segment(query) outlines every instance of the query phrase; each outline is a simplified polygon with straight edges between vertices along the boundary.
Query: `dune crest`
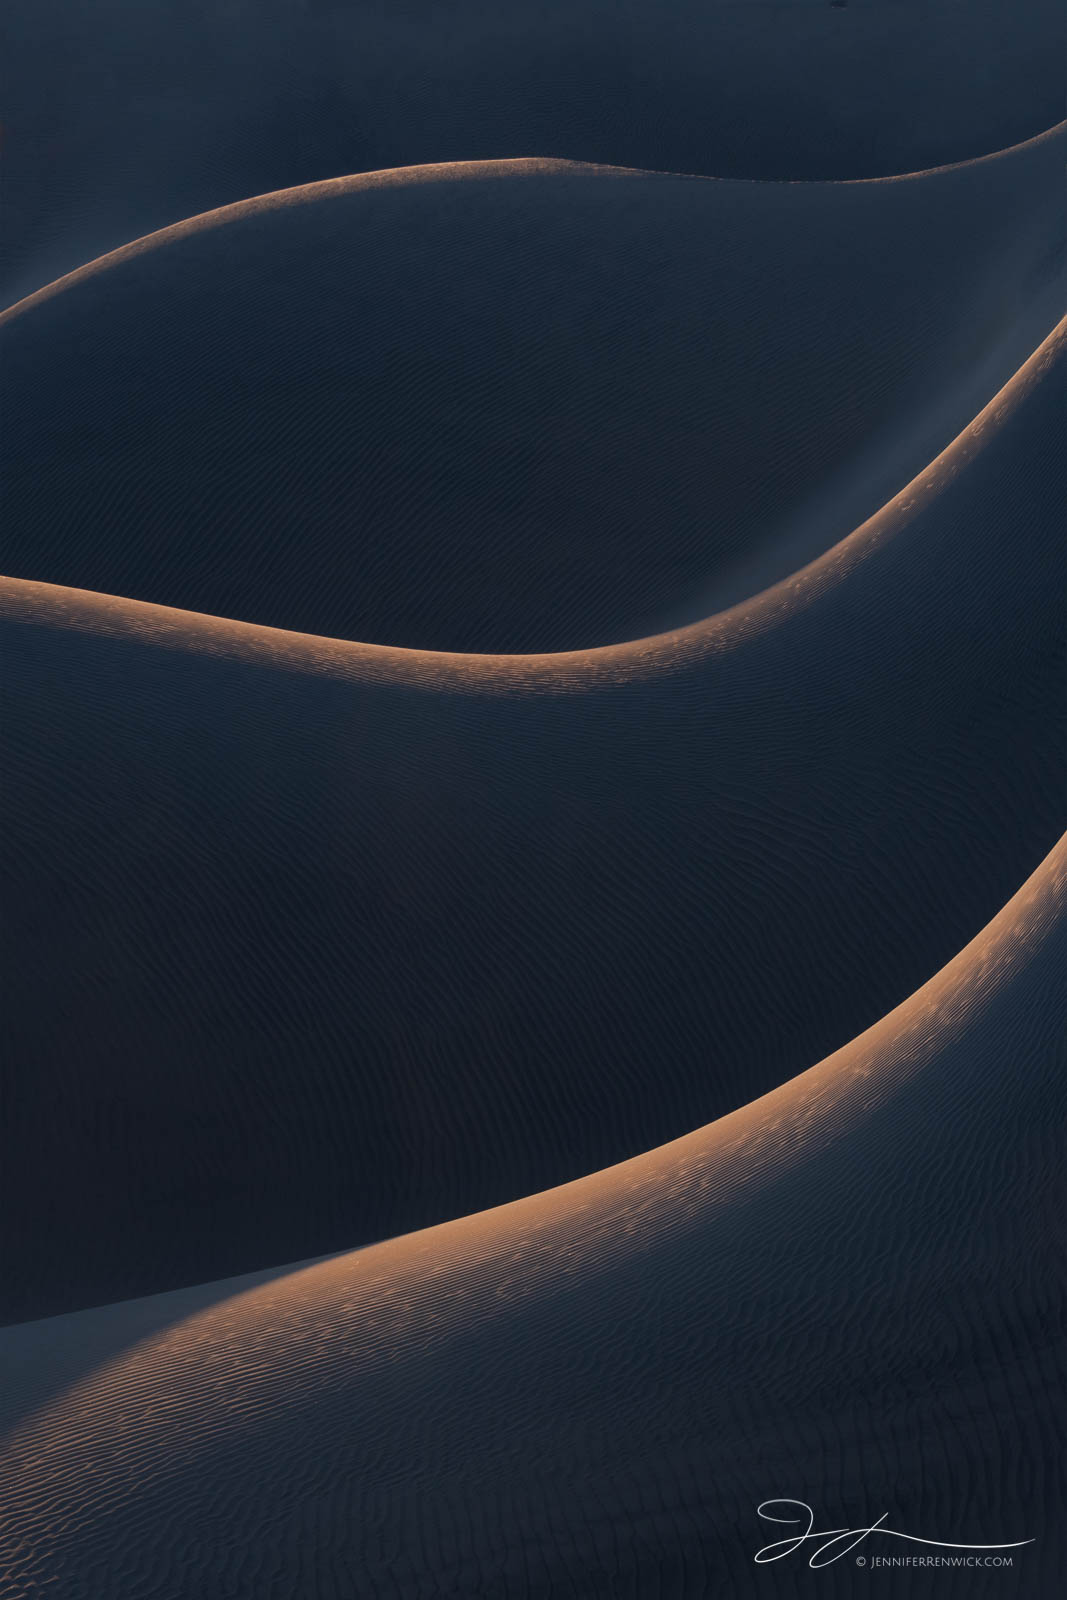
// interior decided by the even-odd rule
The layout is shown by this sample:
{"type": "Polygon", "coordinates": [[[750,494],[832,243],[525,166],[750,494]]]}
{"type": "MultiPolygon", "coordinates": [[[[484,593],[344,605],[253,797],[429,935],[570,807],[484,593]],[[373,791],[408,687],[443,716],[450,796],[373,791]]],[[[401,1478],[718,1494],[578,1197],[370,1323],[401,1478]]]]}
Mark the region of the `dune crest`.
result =
{"type": "Polygon", "coordinates": [[[392,7],[370,0],[323,8],[273,0],[267,16],[249,0],[193,12],[146,9],[135,0],[101,0],[90,17],[67,0],[43,0],[9,27],[4,94],[6,204],[2,293],[7,301],[133,235],[234,200],[339,173],[534,151],[601,163],[756,179],[862,179],[941,166],[1015,145],[1063,115],[1064,8],[1053,0],[984,0],[967,6],[931,0],[917,17],[908,6],[855,0],[842,10],[820,0],[669,0],[652,14],[644,0],[542,0],[536,6],[495,8],[480,0],[454,0],[448,9],[392,7]]]}
{"type": "Polygon", "coordinates": [[[1061,128],[997,157],[891,185],[744,185],[542,161],[457,164],[341,179],[251,200],[144,239],[13,310],[0,327],[9,418],[1,451],[9,575],[314,635],[445,654],[531,657],[649,639],[748,600],[843,541],[950,444],[1026,359],[1062,311],[1058,265],[1064,259],[1061,128]]]}
{"type": "Polygon", "coordinates": [[[612,178],[643,177],[686,178],[703,182],[808,182],[901,183],[991,162],[1051,140],[1062,132],[1067,123],[1061,121],[1015,145],[941,166],[865,179],[788,180],[728,179],[711,174],[688,173],[663,169],[631,168],[542,156],[425,163],[323,179],[233,202],[166,226],[120,246],[76,268],[0,310],[0,326],[89,277],[194,232],[219,227],[244,216],[294,205],[310,204],[327,197],[381,187],[561,173],[589,173],[612,178]]]}
{"type": "Polygon", "coordinates": [[[100,633],[104,637],[134,639],[168,649],[188,649],[296,670],[340,676],[347,680],[394,681],[443,690],[582,692],[596,683],[613,683],[673,669],[738,644],[782,620],[846,578],[853,567],[904,528],[987,446],[996,431],[1063,357],[1067,336],[1066,315],[1002,388],[944,450],[870,518],[806,566],[757,595],[707,619],[664,634],[591,649],[523,655],[426,651],[340,639],[328,639],[34,580],[0,576],[0,613],[12,619],[100,633]]]}
{"type": "MultiPolygon", "coordinates": [[[[14,1600],[44,1575],[73,1571],[100,1596],[172,1593],[174,1561],[209,1594],[220,1570],[236,1596],[280,1585],[300,1530],[315,1507],[320,1590],[419,1593],[428,1580],[490,1584],[578,1582],[595,1594],[673,1571],[664,1540],[691,1571],[745,1573],[761,1498],[792,1490],[808,1437],[832,1415],[836,1439],[801,1476],[806,1495],[838,1505],[837,1472],[854,1455],[865,1467],[853,1496],[889,1493],[904,1419],[917,1426],[926,1524],[972,1541],[992,1525],[1020,1541],[1047,1507],[1051,1484],[1031,1477],[1026,1499],[1013,1497],[1012,1478],[1041,1412],[1019,1390],[998,1442],[998,1479],[978,1475],[986,1446],[970,1417],[1002,1374],[977,1332],[1010,1313],[1015,1371],[1042,1364],[1039,1293],[1013,1256],[1047,1184],[1049,1167],[1035,1159],[1010,1193],[982,1200],[982,1164],[1062,1092],[1048,974],[1064,949],[1067,839],[964,952],[897,1010],[825,1062],[749,1106],[668,1146],[551,1193],[315,1265],[260,1286],[220,1285],[220,1303],[183,1320],[181,1293],[169,1297],[169,1327],[94,1373],[10,1434],[3,1463],[10,1516],[4,1595],[14,1600]],[[897,1308],[857,1360],[839,1307],[842,1282],[897,1308]],[[963,1524],[937,1433],[951,1412],[958,1431],[956,1457],[974,1467],[963,1524]],[[253,1523],[256,1551],[243,1555],[231,1532],[253,1523]],[[226,1530],[207,1509],[225,1485],[226,1530]],[[906,1375],[900,1401],[883,1399],[894,1372],[906,1375]],[[799,1362],[788,1332],[802,1329],[808,1355],[799,1362]],[[622,1345],[608,1335],[622,1319],[634,1336],[622,1345]],[[947,1230],[961,1248],[954,1260],[942,1247],[947,1230]],[[906,1136],[909,1163],[894,1159],[906,1136]],[[929,1273],[942,1279],[931,1303],[929,1273]]],[[[33,1329],[0,1334],[33,1378],[33,1329]]],[[[1036,1546],[1028,1558],[1029,1582],[1041,1584],[1054,1559],[1036,1546]]],[[[121,1344],[122,1307],[71,1320],[109,1319],[121,1344]]]]}

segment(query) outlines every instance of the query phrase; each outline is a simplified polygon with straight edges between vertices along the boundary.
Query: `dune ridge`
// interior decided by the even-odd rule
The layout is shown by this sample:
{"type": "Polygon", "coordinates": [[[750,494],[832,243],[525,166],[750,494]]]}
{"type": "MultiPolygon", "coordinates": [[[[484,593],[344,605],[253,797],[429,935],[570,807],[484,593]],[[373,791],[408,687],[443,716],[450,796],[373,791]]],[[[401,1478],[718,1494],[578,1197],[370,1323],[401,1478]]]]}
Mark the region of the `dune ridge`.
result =
{"type": "Polygon", "coordinates": [[[860,526],[806,566],[757,595],[703,621],[656,636],[588,649],[521,655],[432,651],[303,635],[280,629],[27,579],[0,575],[0,607],[10,619],[96,631],[107,637],[139,639],[166,648],[203,650],[212,654],[242,656],[291,669],[404,680],[430,687],[505,689],[521,693],[525,687],[581,692],[589,681],[618,679],[664,669],[725,646],[777,621],[846,576],[854,565],[904,526],[985,447],[996,424],[1007,418],[1061,357],[1067,334],[1066,315],[985,407],[920,474],[860,526]]]}
{"type": "Polygon", "coordinates": [[[740,4],[671,0],[652,17],[641,0],[560,0],[504,11],[477,0],[460,0],[445,14],[424,5],[398,11],[368,0],[322,10],[271,0],[268,12],[246,0],[195,13],[146,12],[132,0],[100,0],[90,20],[65,0],[45,0],[10,21],[4,62],[5,164],[4,296],[11,300],[132,235],[240,198],[339,173],[535,151],[626,166],[766,179],[859,178],[925,169],[1011,146],[1062,116],[1064,18],[1055,0],[979,0],[963,8],[949,0],[928,0],[919,19],[906,5],[852,0],[846,15],[819,0],[740,4]],[[60,34],[73,40],[70,51],[55,50],[60,34]]]}
{"type": "Polygon", "coordinates": [[[1061,312],[1063,128],[998,158],[898,185],[807,187],[724,184],[550,163],[499,164],[364,176],[257,201],[176,229],[8,321],[2,332],[9,420],[2,453],[7,573],[306,633],[457,654],[544,654],[647,638],[751,598],[840,542],[946,447],[1027,358],[1061,312]]]}
{"type": "Polygon", "coordinates": [[[578,170],[612,178],[643,177],[686,178],[701,182],[900,183],[988,163],[1052,140],[1067,124],[1062,120],[1012,146],[951,163],[910,172],[857,179],[729,179],[711,174],[689,173],[664,169],[631,168],[552,157],[518,157],[416,164],[324,179],[243,199],[176,222],[117,247],[63,275],[0,310],[0,326],[102,271],[196,231],[222,226],[238,217],[293,205],[310,204],[329,196],[388,185],[450,181],[474,181],[487,178],[578,170]]]}
{"type": "Polygon", "coordinates": [[[748,598],[842,540],[949,443],[1027,357],[1061,312],[1063,128],[996,158],[888,187],[726,184],[554,163],[498,163],[367,175],[252,201],[143,242],[8,319],[2,330],[8,413],[2,458],[7,573],[301,632],[463,654],[550,653],[648,637],[748,598]]]}
{"type": "MultiPolygon", "coordinates": [[[[97,1370],[8,1436],[4,1463],[12,1521],[6,1598],[62,1571],[75,1594],[179,1595],[193,1577],[205,1595],[286,1594],[310,1516],[315,1520],[317,1593],[421,1594],[427,1582],[482,1586],[484,1592],[546,1593],[561,1580],[591,1594],[618,1594],[651,1582],[677,1594],[747,1575],[762,1531],[754,1508],[771,1494],[797,1494],[837,1517],[892,1492],[901,1519],[921,1511],[933,1536],[976,1541],[992,1527],[1020,1541],[1053,1501],[1055,1482],[1035,1475],[1034,1434],[1054,1427],[1033,1386],[1047,1361],[1046,1256],[1032,1251],[1031,1232],[1054,1199],[1055,1130],[1062,1124],[1062,1010],[1046,981],[1063,947],[1067,841],[1062,841],[987,928],[915,996],[828,1060],[706,1129],[565,1188],[312,1266],[246,1291],[236,1279],[217,1305],[183,1319],[183,1295],[169,1296],[170,1326],[97,1370]],[[869,1318],[863,1352],[850,1345],[841,1284],[896,1307],[893,1318],[869,1318]],[[982,1199],[986,1170],[1024,1129],[1032,1156],[1008,1189],[982,1199]],[[1013,1410],[1000,1413],[995,1475],[983,1469],[982,1406],[1007,1382],[1013,1410]],[[893,1479],[905,1438],[924,1464],[919,1496],[893,1479]],[[950,1414],[956,1443],[949,1462],[938,1437],[950,1414]],[[252,1526],[256,1548],[234,1542],[229,1528],[252,1526]],[[161,1425],[182,1450],[160,1453],[161,1425]],[[209,1510],[224,1485],[226,1521],[209,1510]],[[633,1337],[622,1344],[609,1335],[623,1320],[633,1337]]],[[[1048,1540],[1028,1550],[1023,1581],[1036,1594],[1057,1569],[1058,1552],[1048,1540]]],[[[32,1327],[0,1334],[33,1372],[32,1327]]],[[[785,1565],[769,1575],[776,1593],[799,1593],[800,1574],[785,1565]]],[[[832,1593],[852,1592],[840,1568],[824,1575],[832,1593]]],[[[110,1316],[120,1345],[123,1308],[82,1318],[110,1316]]]]}

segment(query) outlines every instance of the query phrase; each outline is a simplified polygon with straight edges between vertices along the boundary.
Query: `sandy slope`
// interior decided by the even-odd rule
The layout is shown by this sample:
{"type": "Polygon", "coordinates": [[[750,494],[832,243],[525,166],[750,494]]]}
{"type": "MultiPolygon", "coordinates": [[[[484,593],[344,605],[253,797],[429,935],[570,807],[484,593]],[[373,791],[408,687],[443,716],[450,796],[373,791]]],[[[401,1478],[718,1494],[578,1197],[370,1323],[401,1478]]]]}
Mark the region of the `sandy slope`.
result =
{"type": "MultiPolygon", "coordinates": [[[[164,1296],[149,1312],[162,1329],[137,1344],[139,1307],[112,1308],[0,1333],[0,1349],[31,1396],[65,1373],[71,1386],[15,1426],[4,1450],[3,1596],[16,1600],[56,1583],[70,1599],[389,1595],[683,1595],[811,1592],[800,1557],[755,1571],[751,1556],[785,1531],[758,1522],[756,1505],[778,1495],[809,1502],[824,1528],[865,1526],[891,1506],[890,1526],[925,1538],[979,1543],[1030,1539],[1010,1571],[965,1574],[969,1592],[1050,1595],[1062,1564],[1052,1379],[1063,1306],[1055,1253],[1058,1140],[1062,1137],[1064,1007],[1052,977],[1064,954],[1067,846],[1062,842],[977,939],[898,1010],[816,1068],[713,1125],[596,1176],[497,1210],[257,1283],[218,1284],[207,1310],[201,1292],[164,1296]],[[76,1352],[91,1348],[96,1370],[78,1375],[76,1352]]],[[[820,1593],[855,1594],[892,1575],[859,1575],[849,1558],[819,1574],[820,1593]]],[[[940,1593],[956,1573],[906,1573],[908,1594],[940,1593]]]]}
{"type": "Polygon", "coordinates": [[[1002,155],[920,178],[885,184],[784,185],[712,182],[540,162],[474,164],[361,176],[248,202],[147,239],[39,294],[2,320],[5,419],[0,456],[7,573],[311,633],[436,650],[531,652],[606,645],[700,618],[785,576],[866,519],[946,445],[1033,350],[1062,313],[1064,129],[1002,155]]]}
{"type": "Polygon", "coordinates": [[[855,1035],[957,951],[1050,846],[1062,823],[1060,334],[912,486],[805,573],[730,613],[645,644],[545,658],[442,657],[309,640],[11,580],[7,583],[4,836],[13,984],[7,1315],[29,1315],[333,1249],[488,1205],[603,1166],[744,1103],[855,1035]]]}

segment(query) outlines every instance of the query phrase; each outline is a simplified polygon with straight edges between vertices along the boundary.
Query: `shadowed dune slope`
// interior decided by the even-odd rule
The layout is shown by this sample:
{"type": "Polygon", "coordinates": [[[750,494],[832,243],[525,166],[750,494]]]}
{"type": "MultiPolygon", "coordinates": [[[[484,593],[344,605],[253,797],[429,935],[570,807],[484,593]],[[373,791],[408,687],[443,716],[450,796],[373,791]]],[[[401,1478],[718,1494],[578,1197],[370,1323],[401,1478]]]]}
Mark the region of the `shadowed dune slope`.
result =
{"type": "Polygon", "coordinates": [[[138,0],[39,0],[32,6],[6,8],[0,84],[4,123],[4,300],[14,299],[91,256],[178,218],[252,194],[343,173],[424,162],[542,153],[579,160],[757,178],[854,178],[912,171],[988,153],[1031,136],[1063,116],[1064,13],[1058,0],[852,0],[845,10],[821,0],[558,0],[503,6],[488,0],[316,3],[299,0],[230,0],[224,5],[145,6],[138,0]]]}
{"type": "Polygon", "coordinates": [[[1038,344],[1062,312],[1064,131],[989,160],[899,183],[847,185],[732,184],[529,161],[369,175],[255,201],[181,226],[38,297],[0,326],[5,398],[0,464],[7,573],[301,631],[434,650],[521,652],[596,647],[702,617],[785,576],[871,515],[954,437],[1038,344]]]}
{"type": "Polygon", "coordinates": [[[807,574],[696,630],[616,651],[527,659],[406,655],[310,640],[12,581],[4,585],[3,858],[8,947],[4,1309],[14,1318],[293,1260],[475,1210],[605,1166],[731,1110],[840,1046],[914,990],[984,925],[1062,831],[1062,332],[920,481],[807,574]],[[286,666],[287,641],[312,655],[286,666]],[[128,635],[108,636],[125,605],[128,635]]]}
{"type": "MultiPolygon", "coordinates": [[[[1058,1154],[1064,1119],[1063,990],[1067,848],[1062,843],[976,940],[901,1007],[835,1055],[759,1101],[666,1147],[562,1189],[255,1284],[219,1284],[206,1310],[202,1290],[161,1298],[147,1314],[169,1325],[133,1347],[143,1311],[120,1306],[0,1333],[0,1349],[30,1395],[75,1369],[81,1346],[114,1353],[11,1429],[4,1445],[0,1596],[21,1600],[59,1583],[69,1600],[251,1600],[446,1594],[506,1597],[810,1594],[816,1581],[800,1556],[756,1570],[754,1552],[791,1531],[758,1520],[756,1506],[783,1495],[809,1502],[821,1528],[866,1527],[891,1506],[890,1526],[929,1539],[981,1544],[1028,1540],[1008,1570],[966,1572],[967,1593],[1053,1595],[1065,1555],[1056,1462],[1064,1418],[1049,1401],[1064,1308],[1057,1239],[1058,1154]]],[[[817,1574],[820,1594],[861,1593],[851,1556],[817,1574]]],[[[944,1594],[945,1571],[910,1570],[908,1594],[944,1594]]]]}

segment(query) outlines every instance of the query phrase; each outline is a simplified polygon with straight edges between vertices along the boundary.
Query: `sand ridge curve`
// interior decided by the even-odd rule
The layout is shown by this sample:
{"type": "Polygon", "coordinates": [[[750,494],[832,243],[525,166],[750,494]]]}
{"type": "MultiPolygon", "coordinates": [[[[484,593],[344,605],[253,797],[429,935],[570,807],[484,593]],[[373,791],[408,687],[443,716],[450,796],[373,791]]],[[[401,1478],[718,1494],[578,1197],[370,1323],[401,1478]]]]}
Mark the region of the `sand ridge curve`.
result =
{"type": "Polygon", "coordinates": [[[855,0],[840,10],[821,0],[762,0],[746,4],[671,0],[652,15],[642,0],[545,0],[534,7],[493,8],[481,0],[456,0],[446,14],[423,4],[392,9],[372,0],[323,9],[272,0],[267,16],[248,0],[202,11],[147,11],[134,0],[101,0],[90,18],[67,0],[45,0],[12,21],[5,60],[5,162],[4,299],[10,300],[125,238],[238,198],[340,173],[537,151],[619,165],[769,179],[856,178],[928,168],[1013,145],[1062,115],[1063,14],[1055,0],[985,0],[963,8],[949,0],[929,0],[918,19],[907,6],[855,0]],[[57,52],[54,38],[65,29],[73,48],[57,52]]]}
{"type": "Polygon", "coordinates": [[[1066,316],[971,423],[912,481],[873,516],[797,573],[720,615],[659,636],[591,649],[518,656],[428,651],[295,634],[278,629],[19,578],[0,577],[0,608],[12,619],[97,631],[107,637],[130,637],[162,646],[244,658],[296,670],[337,674],[346,678],[406,682],[429,688],[522,692],[525,688],[581,693],[587,684],[617,682],[673,668],[727,648],[771,626],[845,578],[853,567],[914,518],[985,446],[997,424],[1006,419],[1061,357],[1067,335],[1066,316]]]}
{"type": "MultiPolygon", "coordinates": [[[[619,1584],[747,1581],[761,1529],[754,1507],[767,1493],[794,1493],[838,1507],[858,1494],[836,1480],[846,1459],[862,1464],[860,1496],[887,1496],[945,1536],[977,1542],[990,1527],[1023,1541],[1056,1489],[1035,1473],[1026,1431],[1054,1426],[1031,1391],[1046,1360],[1041,1282],[1019,1266],[1017,1248],[1052,1200],[1048,1160],[1062,1111],[1058,1008],[1046,980],[1063,947],[1067,844],[1062,841],[987,928],[912,998],[826,1062],[710,1127],[565,1188],[292,1272],[264,1285],[221,1284],[219,1304],[184,1319],[181,1293],[159,1302],[170,1326],[94,1372],[7,1435],[4,1462],[12,1527],[5,1597],[22,1597],[42,1574],[65,1574],[72,1594],[177,1595],[193,1573],[206,1595],[285,1594],[309,1515],[316,1526],[319,1593],[420,1594],[428,1580],[540,1592],[580,1571],[590,1594],[614,1594],[619,1584]],[[1040,1155],[993,1210],[981,1198],[981,1167],[1024,1129],[1040,1155]],[[849,1270],[877,1304],[897,1307],[857,1361],[838,1287],[849,1270]],[[1012,1409],[1000,1415],[996,1480],[984,1472],[980,1409],[1007,1383],[1012,1409]],[[919,1496],[893,1481],[905,1434],[925,1465],[919,1496]],[[840,1442],[804,1469],[828,1409],[840,1442]],[[951,1469],[937,1440],[943,1426],[956,1430],[951,1469]],[[623,1317],[636,1337],[631,1347],[607,1336],[623,1317]],[[229,1532],[255,1524],[255,1550],[229,1532]],[[907,1166],[893,1158],[902,1135],[911,1142],[907,1166]],[[260,1469],[283,1456],[284,1481],[260,1469]],[[788,1385],[780,1350],[791,1329],[788,1385]],[[961,1514],[958,1470],[970,1472],[961,1514]],[[224,1522],[208,1508],[222,1494],[224,1522]]],[[[1042,1593],[1056,1556],[1036,1544],[1022,1580],[1042,1593]]],[[[33,1382],[32,1328],[1,1333],[33,1382]]],[[[122,1307],[68,1319],[70,1335],[96,1317],[121,1344],[122,1307]]],[[[778,1594],[799,1592],[789,1566],[768,1576],[778,1594]]],[[[852,1593],[840,1570],[825,1576],[830,1593],[852,1593]]]]}
{"type": "Polygon", "coordinates": [[[10,315],[2,330],[8,419],[0,458],[9,574],[307,633],[455,653],[531,655],[646,638],[750,598],[837,543],[926,466],[1002,386],[1061,314],[1060,129],[997,157],[887,186],[726,184],[554,163],[499,163],[368,175],[253,201],[142,242],[10,315]]]}

